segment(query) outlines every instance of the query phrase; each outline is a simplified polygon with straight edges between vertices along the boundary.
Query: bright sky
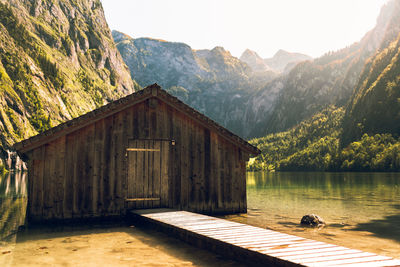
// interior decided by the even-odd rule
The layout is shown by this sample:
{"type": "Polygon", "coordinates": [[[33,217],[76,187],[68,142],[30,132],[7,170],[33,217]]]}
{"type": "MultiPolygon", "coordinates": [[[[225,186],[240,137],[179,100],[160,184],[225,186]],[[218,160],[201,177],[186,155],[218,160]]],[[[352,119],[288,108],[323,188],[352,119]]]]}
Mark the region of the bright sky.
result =
{"type": "Polygon", "coordinates": [[[256,51],[263,58],[271,57],[277,50],[282,49],[292,52],[298,52],[317,57],[329,51],[333,51],[347,46],[361,39],[365,33],[374,28],[381,6],[389,0],[201,0],[101,0],[105,11],[106,18],[111,29],[123,32],[134,38],[147,37],[188,44],[194,49],[211,49],[217,46],[222,46],[238,58],[246,48],[256,51]]]}

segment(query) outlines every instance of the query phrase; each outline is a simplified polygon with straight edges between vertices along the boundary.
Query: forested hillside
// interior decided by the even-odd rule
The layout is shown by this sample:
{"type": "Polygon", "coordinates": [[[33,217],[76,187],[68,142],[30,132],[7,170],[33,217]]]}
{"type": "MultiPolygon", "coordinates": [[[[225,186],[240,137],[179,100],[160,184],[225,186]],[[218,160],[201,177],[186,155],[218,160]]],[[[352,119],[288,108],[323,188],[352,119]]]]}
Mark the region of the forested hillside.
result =
{"type": "Polygon", "coordinates": [[[390,133],[396,135],[400,134],[400,35],[384,49],[369,60],[366,65],[347,109],[344,121],[344,133],[342,137],[342,144],[346,145],[350,142],[359,139],[365,133],[371,134],[380,133],[390,133]]]}
{"type": "MultiPolygon", "coordinates": [[[[322,112],[296,125],[295,117],[289,115],[286,119],[293,120],[288,124],[296,126],[289,130],[250,141],[262,150],[262,155],[252,160],[249,169],[284,170],[341,171],[400,171],[400,26],[400,1],[392,1],[383,8],[378,23],[385,25],[381,41],[374,45],[378,48],[361,66],[360,54],[363,50],[355,49],[356,45],[339,52],[328,55],[313,62],[332,62],[332,57],[336,58],[335,64],[327,64],[334,67],[348,57],[350,50],[357,54],[357,60],[346,66],[358,69],[363,68],[352,90],[348,91],[352,93],[348,102],[343,104],[339,102],[335,103],[339,108],[332,106],[322,112]],[[381,18],[390,14],[386,19],[381,18]]],[[[303,105],[294,105],[298,100],[294,98],[300,94],[293,91],[291,103],[286,105],[281,102],[277,104],[279,109],[292,109],[294,113],[301,114],[303,105]]],[[[294,68],[292,74],[299,70],[297,76],[302,76],[309,73],[306,80],[312,80],[313,74],[309,72],[311,68],[302,65],[315,65],[315,63],[301,63],[294,68]]],[[[330,72],[335,72],[335,69],[319,68],[313,72],[325,71],[327,76],[321,80],[320,88],[329,80],[330,72]]],[[[313,87],[308,85],[304,87],[304,92],[318,94],[318,91],[309,90],[313,87]]],[[[323,101],[307,96],[315,101],[314,105],[321,105],[323,101]]],[[[367,34],[366,38],[376,34],[375,30],[367,34]]],[[[286,89],[282,89],[283,97],[287,93],[286,89]]],[[[368,53],[364,51],[364,58],[368,53]]]]}
{"type": "Polygon", "coordinates": [[[0,150],[0,158],[7,159],[10,146],[15,142],[24,139],[74,117],[78,116],[104,104],[134,91],[135,85],[128,70],[115,46],[105,18],[100,0],[86,0],[82,1],[64,0],[44,1],[0,0],[0,129],[1,133],[0,150]]]}
{"type": "Polygon", "coordinates": [[[257,146],[262,152],[258,157],[251,159],[248,165],[248,170],[289,171],[400,171],[400,138],[394,136],[390,134],[379,134],[371,135],[365,134],[358,140],[351,143],[344,148],[340,147],[340,137],[342,133],[342,128],[341,128],[344,112],[343,108],[336,108],[332,106],[309,119],[304,121],[289,131],[268,135],[265,137],[251,140],[250,143],[257,146]]]}

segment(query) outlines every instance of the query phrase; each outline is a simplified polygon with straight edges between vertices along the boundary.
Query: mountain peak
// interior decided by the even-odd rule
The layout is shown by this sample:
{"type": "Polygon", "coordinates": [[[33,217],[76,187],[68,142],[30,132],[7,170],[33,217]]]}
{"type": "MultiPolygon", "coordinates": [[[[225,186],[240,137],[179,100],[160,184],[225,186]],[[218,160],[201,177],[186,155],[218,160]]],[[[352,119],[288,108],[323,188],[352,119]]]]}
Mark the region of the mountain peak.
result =
{"type": "Polygon", "coordinates": [[[264,61],[255,51],[248,49],[246,49],[242,54],[240,58],[241,61],[244,62],[250,66],[253,70],[254,71],[259,72],[270,71],[271,69],[264,61]]]}
{"type": "Polygon", "coordinates": [[[212,53],[216,54],[220,54],[222,55],[231,57],[232,56],[230,52],[227,50],[225,50],[225,48],[221,46],[217,46],[212,49],[211,50],[212,53]]]}
{"type": "Polygon", "coordinates": [[[264,62],[273,69],[279,72],[286,72],[288,71],[301,61],[312,60],[312,57],[309,56],[304,54],[298,53],[289,52],[285,50],[281,49],[279,49],[272,58],[270,58],[264,59],[264,62]]]}
{"type": "Polygon", "coordinates": [[[112,30],[112,36],[115,42],[120,42],[125,40],[129,40],[132,39],[130,36],[124,33],[120,32],[116,30],[112,30]]]}
{"type": "Polygon", "coordinates": [[[276,57],[286,55],[290,55],[291,53],[285,50],[281,49],[279,49],[274,55],[273,57],[276,57]]]}

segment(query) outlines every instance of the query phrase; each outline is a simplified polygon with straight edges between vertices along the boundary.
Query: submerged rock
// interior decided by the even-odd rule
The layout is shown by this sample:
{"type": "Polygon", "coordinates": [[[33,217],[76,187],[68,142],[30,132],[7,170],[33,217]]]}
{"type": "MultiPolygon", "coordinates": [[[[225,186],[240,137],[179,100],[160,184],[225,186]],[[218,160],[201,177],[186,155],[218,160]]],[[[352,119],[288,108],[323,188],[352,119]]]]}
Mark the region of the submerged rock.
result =
{"type": "Polygon", "coordinates": [[[307,214],[309,215],[304,215],[301,220],[301,225],[303,225],[313,227],[320,227],[325,225],[325,221],[319,216],[315,214],[307,214]]]}

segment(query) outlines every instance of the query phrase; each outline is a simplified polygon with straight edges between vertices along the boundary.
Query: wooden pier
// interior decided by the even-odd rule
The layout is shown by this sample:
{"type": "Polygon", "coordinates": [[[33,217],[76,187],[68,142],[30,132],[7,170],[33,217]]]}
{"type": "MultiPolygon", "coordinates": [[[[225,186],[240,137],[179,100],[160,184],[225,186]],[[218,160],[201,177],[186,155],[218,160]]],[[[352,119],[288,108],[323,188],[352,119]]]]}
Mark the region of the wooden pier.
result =
{"type": "Polygon", "coordinates": [[[132,215],[137,219],[156,227],[160,230],[172,234],[185,241],[199,247],[208,249],[233,259],[254,265],[273,266],[400,266],[400,260],[371,253],[308,239],[248,225],[186,211],[176,211],[168,209],[147,209],[130,211],[132,215]]]}

